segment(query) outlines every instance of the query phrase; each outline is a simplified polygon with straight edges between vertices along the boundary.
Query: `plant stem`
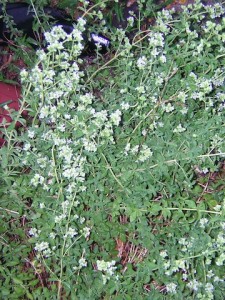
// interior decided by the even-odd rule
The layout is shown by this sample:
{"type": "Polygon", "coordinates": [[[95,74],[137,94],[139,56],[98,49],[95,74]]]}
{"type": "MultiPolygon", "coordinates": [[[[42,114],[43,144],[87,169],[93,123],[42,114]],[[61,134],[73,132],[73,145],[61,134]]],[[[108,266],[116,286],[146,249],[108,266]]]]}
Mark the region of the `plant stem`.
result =
{"type": "Polygon", "coordinates": [[[165,209],[172,210],[176,210],[189,211],[193,211],[205,213],[210,213],[220,215],[223,213],[221,212],[215,211],[203,210],[196,208],[178,208],[168,207],[165,209]]]}

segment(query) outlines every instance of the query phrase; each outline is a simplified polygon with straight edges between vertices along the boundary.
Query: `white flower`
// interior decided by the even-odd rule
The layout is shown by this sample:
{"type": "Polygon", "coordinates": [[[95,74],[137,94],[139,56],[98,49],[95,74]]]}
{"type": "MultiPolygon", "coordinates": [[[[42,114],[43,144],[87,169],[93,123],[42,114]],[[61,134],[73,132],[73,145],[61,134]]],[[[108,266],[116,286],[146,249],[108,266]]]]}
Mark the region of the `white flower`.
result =
{"type": "Polygon", "coordinates": [[[151,52],[151,54],[154,58],[155,57],[160,53],[157,49],[158,48],[154,48],[151,52]]]}
{"type": "Polygon", "coordinates": [[[214,289],[214,287],[211,283],[207,283],[205,286],[205,291],[208,293],[212,293],[214,289]]]}
{"type": "Polygon", "coordinates": [[[122,102],[121,104],[121,108],[125,110],[128,110],[130,107],[129,103],[122,102]]]}
{"type": "Polygon", "coordinates": [[[47,56],[45,52],[43,51],[45,50],[40,49],[36,51],[36,53],[38,57],[41,61],[45,61],[47,58],[47,56]]]}
{"type": "Polygon", "coordinates": [[[164,111],[168,112],[168,113],[173,111],[174,110],[174,106],[171,105],[171,103],[166,104],[168,105],[163,105],[162,107],[164,111]]]}
{"type": "Polygon", "coordinates": [[[185,273],[183,273],[182,278],[185,282],[186,281],[188,277],[189,276],[185,273]]]}
{"type": "Polygon", "coordinates": [[[131,16],[127,18],[127,23],[128,21],[129,26],[133,26],[134,22],[134,17],[131,16]]]}
{"type": "Polygon", "coordinates": [[[182,259],[178,259],[180,260],[175,260],[175,266],[180,269],[185,270],[186,269],[185,264],[186,261],[182,259]]]}
{"type": "Polygon", "coordinates": [[[65,39],[67,36],[66,32],[63,29],[61,25],[57,25],[59,26],[54,26],[50,32],[45,32],[45,38],[46,40],[50,45],[55,43],[56,42],[60,40],[65,40],[65,39]]]}
{"type": "Polygon", "coordinates": [[[149,39],[149,42],[150,46],[154,46],[155,48],[152,49],[155,51],[156,51],[156,47],[163,47],[164,45],[164,38],[162,33],[152,33],[149,39]]]}
{"type": "Polygon", "coordinates": [[[85,138],[82,139],[82,140],[84,147],[85,150],[89,152],[95,152],[97,151],[97,147],[95,143],[94,142],[89,140],[85,138]]]}
{"type": "Polygon", "coordinates": [[[42,169],[46,167],[47,163],[47,158],[45,157],[39,157],[37,160],[37,164],[38,164],[41,169],[42,167],[42,169]]]}
{"type": "Polygon", "coordinates": [[[183,107],[180,111],[182,115],[183,115],[187,114],[188,110],[188,108],[187,107],[183,107]]]}
{"type": "Polygon", "coordinates": [[[79,268],[86,267],[87,265],[87,260],[86,262],[85,258],[80,258],[78,262],[79,264],[79,268]]]}
{"type": "Polygon", "coordinates": [[[71,34],[73,40],[77,42],[76,45],[79,51],[80,50],[82,49],[82,44],[80,43],[83,39],[82,34],[82,32],[76,28],[74,28],[71,34]]]}
{"type": "Polygon", "coordinates": [[[121,120],[121,111],[117,109],[116,111],[111,114],[110,118],[113,124],[117,126],[118,126],[121,120]]]}
{"type": "Polygon", "coordinates": [[[153,102],[153,103],[157,103],[157,99],[158,100],[156,96],[152,96],[152,98],[151,96],[149,100],[153,102]]]}
{"type": "Polygon", "coordinates": [[[84,217],[80,217],[80,221],[79,219],[81,225],[82,224],[85,222],[85,218],[84,217]]]}
{"type": "Polygon", "coordinates": [[[143,86],[139,86],[134,89],[137,90],[138,93],[143,94],[145,93],[145,87],[143,86]]]}
{"type": "Polygon", "coordinates": [[[66,218],[66,215],[64,214],[60,215],[55,217],[55,223],[59,223],[64,219],[66,218]]]}
{"type": "MultiPolygon", "coordinates": [[[[163,265],[164,269],[166,269],[166,270],[170,268],[171,264],[169,260],[167,261],[165,261],[163,265]]],[[[166,273],[165,272],[165,274],[166,274],[166,273]]]]}
{"type": "Polygon", "coordinates": [[[45,204],[44,203],[40,203],[40,209],[41,209],[45,208],[45,204]]]}
{"type": "Polygon", "coordinates": [[[55,239],[56,235],[56,233],[52,232],[49,234],[49,236],[51,239],[55,239]]]}
{"type": "Polygon", "coordinates": [[[127,143],[127,144],[124,150],[124,153],[127,157],[129,150],[130,152],[130,143],[127,143]]]}
{"type": "Polygon", "coordinates": [[[157,79],[156,77],[155,82],[156,86],[161,86],[163,84],[164,80],[161,76],[157,76],[157,79]]]}
{"type": "Polygon", "coordinates": [[[180,101],[181,99],[181,102],[185,103],[185,101],[187,97],[187,94],[186,96],[185,92],[182,91],[178,93],[177,97],[180,101]]]}
{"type": "Polygon", "coordinates": [[[73,155],[73,150],[67,145],[63,145],[59,147],[58,153],[58,157],[61,158],[65,159],[66,163],[70,164],[69,163],[71,162],[73,155]]]}
{"type": "Polygon", "coordinates": [[[208,222],[208,219],[204,218],[201,218],[199,222],[200,223],[200,227],[203,228],[205,228],[208,222]]]}
{"type": "Polygon", "coordinates": [[[206,167],[202,169],[202,171],[205,175],[206,174],[209,172],[208,167],[207,169],[206,167]]]}
{"type": "Polygon", "coordinates": [[[212,83],[211,81],[205,78],[201,79],[197,85],[200,89],[202,89],[204,93],[209,93],[211,92],[213,88],[212,83]]]}
{"type": "Polygon", "coordinates": [[[31,130],[28,130],[28,137],[32,139],[34,138],[35,134],[35,132],[31,130]]]}
{"type": "Polygon", "coordinates": [[[68,237],[72,238],[76,236],[78,233],[74,228],[70,227],[69,226],[68,230],[64,236],[64,238],[68,237]]]}
{"type": "Polygon", "coordinates": [[[87,227],[84,227],[82,231],[82,235],[83,234],[85,238],[89,237],[91,228],[87,227]]]}
{"type": "Polygon", "coordinates": [[[82,165],[76,162],[75,162],[71,165],[66,165],[63,167],[63,171],[62,175],[66,178],[69,179],[73,179],[77,181],[78,182],[83,182],[85,178],[85,173],[84,173],[82,165]]]}
{"type": "Polygon", "coordinates": [[[70,205],[70,203],[67,199],[65,202],[64,200],[61,204],[62,208],[64,213],[66,213],[70,205]]]}
{"type": "Polygon", "coordinates": [[[120,92],[122,94],[126,93],[127,91],[126,87],[125,89],[121,89],[120,92]]]}
{"type": "Polygon", "coordinates": [[[147,145],[143,145],[140,151],[140,153],[138,159],[137,158],[136,162],[143,162],[145,161],[153,155],[151,154],[153,154],[151,150],[147,145]]]}
{"type": "MultiPolygon", "coordinates": [[[[220,225],[223,230],[225,230],[225,222],[221,222],[220,225]]],[[[215,210],[215,207],[214,208],[215,210]]]]}
{"type": "Polygon", "coordinates": [[[173,131],[175,133],[180,133],[185,131],[186,129],[183,127],[182,126],[180,123],[173,131]]]}
{"type": "Polygon", "coordinates": [[[166,283],[166,289],[168,293],[170,293],[175,294],[176,292],[177,284],[172,283],[168,283],[167,285],[166,283]]]}
{"type": "Polygon", "coordinates": [[[145,129],[142,130],[142,135],[145,136],[147,135],[147,130],[145,129]]]}
{"type": "Polygon", "coordinates": [[[197,291],[199,288],[200,287],[203,285],[200,283],[195,279],[191,281],[187,284],[187,287],[194,291],[197,291]]]}
{"type": "Polygon", "coordinates": [[[147,58],[144,56],[140,57],[137,61],[137,67],[140,69],[144,69],[145,65],[146,67],[147,62],[147,58]]]}
{"type": "Polygon", "coordinates": [[[132,155],[133,154],[137,154],[137,153],[139,150],[139,145],[134,146],[131,150],[132,155]]]}
{"type": "Polygon", "coordinates": [[[190,72],[189,76],[194,80],[197,81],[197,75],[195,73],[191,72],[190,72]]]}
{"type": "Polygon", "coordinates": [[[214,275],[213,271],[211,270],[209,270],[207,274],[207,278],[212,278],[214,275]]]}
{"type": "Polygon", "coordinates": [[[65,128],[65,124],[59,124],[57,127],[57,129],[61,132],[65,132],[66,126],[65,128]]]}
{"type": "Polygon", "coordinates": [[[30,182],[31,184],[32,185],[36,187],[39,185],[37,184],[43,184],[44,182],[44,177],[38,174],[35,174],[33,178],[32,178],[30,182]]]}
{"type": "MultiPolygon", "coordinates": [[[[85,29],[86,21],[86,20],[81,17],[79,19],[78,17],[77,24],[78,26],[81,31],[83,31],[85,29]]],[[[89,3],[89,1],[84,1],[87,3],[89,3]]]]}
{"type": "Polygon", "coordinates": [[[159,59],[161,61],[159,62],[166,63],[166,59],[167,60],[165,55],[161,55],[159,59]]]}
{"type": "Polygon", "coordinates": [[[40,110],[39,118],[41,119],[45,118],[49,116],[49,106],[43,106],[40,110]]]}
{"type": "MultiPolygon", "coordinates": [[[[79,188],[81,192],[85,192],[87,189],[87,187],[85,186],[80,186],[79,188]]],[[[77,205],[78,207],[79,202],[80,201],[75,201],[78,203],[77,205]]],[[[74,205],[75,205],[75,204],[74,203],[74,205]]]]}
{"type": "Polygon", "coordinates": [[[113,136],[113,130],[111,126],[111,125],[106,124],[104,129],[100,132],[100,136],[104,138],[109,138],[109,140],[113,143],[114,143],[113,136]]]}
{"type": "Polygon", "coordinates": [[[222,279],[217,276],[214,277],[214,282],[224,282],[224,279],[222,279]]]}
{"type": "Polygon", "coordinates": [[[160,252],[160,256],[163,258],[169,257],[168,256],[167,250],[163,250],[161,251],[160,252]]]}
{"type": "Polygon", "coordinates": [[[49,248],[49,243],[47,242],[42,242],[40,243],[36,243],[34,249],[35,250],[39,252],[46,250],[49,248]]]}
{"type": "Polygon", "coordinates": [[[108,119],[108,114],[106,110],[101,110],[103,111],[95,112],[96,111],[91,112],[94,118],[93,123],[100,128],[100,126],[101,128],[108,119]]]}
{"type": "Polygon", "coordinates": [[[93,95],[91,93],[87,93],[84,95],[80,95],[79,99],[81,102],[82,103],[85,105],[88,105],[92,103],[93,99],[93,95]]]}
{"type": "Polygon", "coordinates": [[[22,69],[20,73],[20,74],[22,81],[26,80],[28,76],[28,74],[27,70],[23,69],[22,69]]]}
{"type": "Polygon", "coordinates": [[[187,245],[188,243],[188,242],[185,238],[181,238],[178,243],[181,245],[187,245]]]}
{"type": "Polygon", "coordinates": [[[71,119],[71,115],[67,113],[64,115],[64,116],[66,120],[70,120],[71,119]]]}
{"type": "Polygon", "coordinates": [[[223,232],[219,232],[218,236],[217,237],[216,242],[221,245],[225,245],[225,234],[223,232]]]}
{"type": "Polygon", "coordinates": [[[30,236],[38,237],[41,231],[36,229],[37,228],[30,228],[30,230],[28,232],[30,236]]]}
{"type": "Polygon", "coordinates": [[[61,42],[55,41],[53,42],[47,46],[47,48],[49,51],[56,52],[58,50],[63,50],[64,48],[63,43],[61,42]]]}
{"type": "Polygon", "coordinates": [[[23,150],[25,151],[27,151],[31,148],[31,144],[30,143],[26,143],[25,145],[24,143],[23,150]]]}
{"type": "Polygon", "coordinates": [[[115,264],[116,262],[114,260],[110,262],[107,262],[103,260],[97,260],[96,265],[97,263],[97,267],[99,271],[102,271],[107,273],[107,275],[111,276],[113,275],[115,270],[116,270],[115,264]]]}

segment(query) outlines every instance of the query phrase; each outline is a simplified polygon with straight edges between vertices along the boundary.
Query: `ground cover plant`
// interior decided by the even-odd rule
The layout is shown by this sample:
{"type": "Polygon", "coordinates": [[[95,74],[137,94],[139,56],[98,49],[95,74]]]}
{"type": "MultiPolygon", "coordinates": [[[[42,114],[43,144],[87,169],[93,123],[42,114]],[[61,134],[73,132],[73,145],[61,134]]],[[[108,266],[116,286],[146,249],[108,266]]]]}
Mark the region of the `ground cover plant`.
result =
{"type": "Polygon", "coordinates": [[[1,242],[0,291],[2,299],[217,299],[224,299],[225,224],[224,161],[225,153],[224,134],[225,90],[224,1],[213,6],[204,5],[198,1],[192,6],[184,7],[182,13],[165,10],[158,13],[154,25],[143,31],[140,26],[142,8],[146,3],[140,0],[140,14],[129,16],[127,31],[136,23],[137,29],[131,40],[126,35],[126,29],[111,30],[105,27],[101,11],[103,3],[91,8],[85,0],[83,16],[78,19],[72,33],[68,36],[59,26],[45,33],[46,50],[37,50],[34,66],[20,73],[23,90],[20,112],[11,112],[14,122],[20,121],[24,126],[16,131],[13,124],[2,129],[8,144],[0,149],[1,242]],[[87,29],[86,20],[94,20],[103,33],[111,37],[112,49],[104,56],[97,52],[89,61],[79,56],[83,48],[82,33],[87,29]],[[25,120],[20,116],[23,109],[28,111],[30,118],[25,120]]]}

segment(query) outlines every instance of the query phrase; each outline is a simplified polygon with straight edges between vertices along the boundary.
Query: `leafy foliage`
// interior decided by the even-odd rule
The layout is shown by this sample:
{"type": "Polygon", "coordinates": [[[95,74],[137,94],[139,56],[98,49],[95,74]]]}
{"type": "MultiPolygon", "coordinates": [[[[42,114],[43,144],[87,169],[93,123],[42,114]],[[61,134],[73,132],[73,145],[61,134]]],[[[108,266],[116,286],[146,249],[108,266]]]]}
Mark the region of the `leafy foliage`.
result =
{"type": "MultiPolygon", "coordinates": [[[[104,57],[97,52],[92,65],[79,57],[82,50],[82,33],[85,29],[85,21],[80,17],[72,34],[68,35],[58,26],[44,35],[47,41],[47,51],[38,50],[35,65],[29,70],[22,70],[23,99],[21,110],[26,108],[32,118],[17,133],[11,124],[4,132],[8,141],[7,147],[0,148],[1,161],[1,250],[4,254],[1,270],[1,295],[4,300],[10,295],[16,299],[100,299],[184,299],[223,299],[224,289],[225,233],[224,213],[225,209],[222,163],[225,154],[224,135],[224,103],[225,99],[224,82],[224,18],[217,22],[225,13],[222,5],[204,6],[197,0],[195,5],[185,8],[180,15],[164,10],[158,13],[155,24],[144,32],[138,31],[132,41],[127,38],[125,31],[119,29],[112,37],[113,50],[104,57]]],[[[84,14],[93,17],[90,10],[85,8],[84,14]]]]}

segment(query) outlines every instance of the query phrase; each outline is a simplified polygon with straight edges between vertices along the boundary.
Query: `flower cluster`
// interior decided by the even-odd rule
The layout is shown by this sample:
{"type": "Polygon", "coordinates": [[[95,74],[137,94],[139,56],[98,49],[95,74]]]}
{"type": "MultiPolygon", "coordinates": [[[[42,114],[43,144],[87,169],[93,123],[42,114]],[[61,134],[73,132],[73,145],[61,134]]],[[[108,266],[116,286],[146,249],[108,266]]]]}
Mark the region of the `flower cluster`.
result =
{"type": "MultiPolygon", "coordinates": [[[[175,279],[177,274],[182,273],[182,279],[188,288],[197,294],[197,299],[214,299],[214,289],[215,285],[219,282],[223,282],[223,279],[217,276],[221,273],[218,268],[214,268],[215,274],[213,270],[211,265],[212,261],[216,258],[216,265],[221,268],[224,264],[225,258],[224,252],[225,242],[224,226],[222,222],[220,225],[220,230],[215,238],[208,237],[207,230],[210,221],[206,218],[201,218],[199,221],[199,227],[202,231],[202,236],[200,239],[190,235],[188,238],[182,238],[179,240],[180,250],[180,254],[178,259],[171,258],[167,250],[161,250],[160,255],[165,273],[165,275],[175,279]],[[194,259],[198,259],[199,258],[200,260],[204,259],[205,263],[208,267],[207,268],[207,282],[204,282],[199,279],[197,271],[193,267],[194,265],[191,260],[194,259]],[[208,239],[208,244],[204,241],[201,245],[201,239],[208,239]],[[194,279],[192,277],[194,274],[194,279]]],[[[169,283],[169,287],[167,289],[168,292],[176,293],[176,284],[172,283],[169,283]]]]}
{"type": "Polygon", "coordinates": [[[127,157],[128,153],[129,153],[137,157],[136,162],[144,162],[150,158],[153,154],[150,148],[146,145],[140,145],[142,146],[137,145],[132,148],[131,147],[130,143],[128,143],[125,148],[124,151],[124,153],[127,157]]]}
{"type": "Polygon", "coordinates": [[[52,252],[49,246],[49,243],[47,242],[39,242],[41,243],[36,243],[34,249],[35,250],[40,254],[44,256],[44,257],[48,257],[50,256],[52,252]]]}
{"type": "Polygon", "coordinates": [[[103,284],[106,284],[107,281],[110,280],[111,277],[114,276],[115,270],[118,268],[115,266],[116,262],[115,261],[107,262],[103,260],[97,260],[96,265],[97,263],[97,269],[102,272],[103,272],[102,276],[103,282],[103,284]]]}
{"type": "Polygon", "coordinates": [[[61,26],[54,26],[51,32],[46,32],[45,36],[47,43],[47,53],[40,49],[37,53],[38,61],[30,72],[24,70],[20,73],[22,81],[31,86],[30,91],[26,95],[26,100],[35,116],[29,129],[21,139],[23,147],[20,153],[23,165],[32,168],[29,176],[31,185],[35,193],[43,195],[41,199],[37,198],[32,205],[43,215],[48,215],[48,225],[39,223],[28,230],[31,240],[35,242],[34,249],[39,260],[48,259],[49,265],[52,257],[56,256],[61,259],[61,266],[70,260],[70,252],[77,249],[73,255],[74,265],[78,264],[77,272],[88,265],[84,253],[79,243],[88,239],[91,233],[91,226],[87,225],[87,219],[83,214],[80,202],[80,194],[85,193],[86,166],[89,153],[97,151],[97,138],[102,137],[102,143],[111,139],[114,126],[118,126],[121,116],[120,111],[110,112],[102,110],[97,112],[91,107],[95,97],[90,92],[80,88],[80,83],[83,77],[83,73],[78,65],[83,62],[78,58],[83,48],[82,42],[85,20],[79,19],[71,34],[67,34],[61,26]]]}

